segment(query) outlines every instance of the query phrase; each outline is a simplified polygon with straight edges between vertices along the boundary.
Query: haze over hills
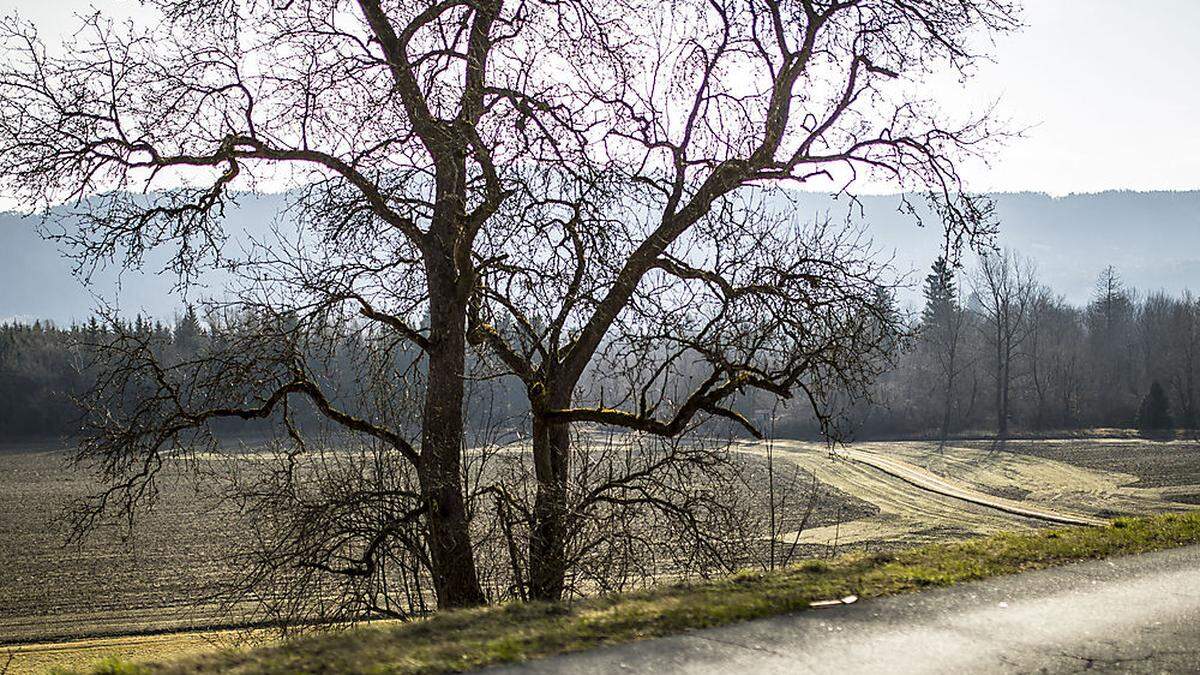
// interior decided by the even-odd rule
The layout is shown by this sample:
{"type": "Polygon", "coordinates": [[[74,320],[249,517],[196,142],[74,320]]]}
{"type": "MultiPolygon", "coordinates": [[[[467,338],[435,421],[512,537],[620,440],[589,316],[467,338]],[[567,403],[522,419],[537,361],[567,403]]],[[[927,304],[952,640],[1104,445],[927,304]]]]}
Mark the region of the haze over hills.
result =
{"type": "MultiPolygon", "coordinates": [[[[1128,284],[1144,292],[1162,289],[1174,293],[1189,288],[1200,292],[1200,191],[1174,192],[1118,192],[1056,196],[1030,192],[994,194],[1001,227],[998,243],[1036,259],[1042,281],[1074,303],[1085,303],[1091,296],[1097,274],[1105,265],[1115,265],[1128,284]]],[[[118,304],[123,313],[170,318],[185,300],[171,291],[175,281],[171,274],[157,274],[164,259],[152,257],[142,271],[105,270],[94,277],[91,290],[71,274],[73,263],[62,255],[57,244],[43,239],[36,231],[37,220],[8,213],[0,214],[0,320],[41,318],[65,323],[88,316],[98,297],[118,304]]],[[[899,272],[910,272],[908,281],[917,285],[942,247],[942,230],[937,226],[917,227],[912,216],[901,212],[898,195],[861,197],[861,213],[844,198],[839,200],[813,193],[802,198],[798,217],[850,218],[865,225],[883,255],[894,255],[899,272]]],[[[282,203],[281,196],[244,197],[227,218],[229,231],[264,232],[282,203]]],[[[220,291],[221,279],[210,276],[206,287],[189,292],[193,298],[220,291]]],[[[901,295],[902,302],[914,304],[918,296],[915,290],[901,295]]]]}
{"type": "MultiPolygon", "coordinates": [[[[1031,192],[993,194],[1000,228],[997,243],[1036,260],[1041,281],[1074,304],[1085,304],[1094,294],[1096,277],[1107,264],[1115,266],[1126,283],[1142,292],[1162,290],[1175,294],[1189,288],[1200,292],[1200,191],[1158,192],[1113,191],[1057,197],[1031,192]]],[[[912,217],[898,212],[899,197],[866,197],[864,210],[873,240],[886,252],[895,251],[897,268],[914,270],[912,282],[920,283],[943,244],[940,227],[914,227],[912,217]]],[[[973,255],[963,259],[969,267],[974,264],[973,255]]],[[[914,301],[919,296],[914,292],[907,298],[914,301]]]]}
{"type": "MultiPolygon", "coordinates": [[[[62,244],[45,239],[38,233],[40,218],[0,212],[0,321],[16,319],[24,321],[48,319],[61,324],[86,318],[101,301],[117,307],[122,314],[132,315],[137,313],[156,318],[168,319],[174,316],[189,299],[199,299],[220,293],[224,277],[212,273],[200,280],[200,286],[188,290],[186,296],[174,290],[178,279],[171,273],[162,273],[168,256],[156,252],[148,255],[142,270],[122,270],[115,266],[97,271],[87,285],[73,273],[76,263],[64,254],[62,244]]],[[[265,233],[285,204],[282,195],[239,196],[237,205],[227,209],[226,230],[231,233],[244,232],[265,233]]]]}

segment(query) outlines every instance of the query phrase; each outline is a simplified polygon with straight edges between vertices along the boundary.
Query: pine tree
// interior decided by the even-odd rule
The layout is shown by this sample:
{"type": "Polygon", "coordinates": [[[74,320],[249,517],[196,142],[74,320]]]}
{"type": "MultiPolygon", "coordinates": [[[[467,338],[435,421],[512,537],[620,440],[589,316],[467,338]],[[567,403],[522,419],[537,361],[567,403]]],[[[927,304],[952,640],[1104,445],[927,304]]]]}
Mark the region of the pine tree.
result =
{"type": "Polygon", "coordinates": [[[931,273],[926,277],[923,292],[925,303],[925,307],[922,314],[922,322],[926,325],[931,325],[943,322],[957,309],[957,291],[954,275],[954,271],[944,256],[939,256],[932,265],[931,273]]]}
{"type": "Polygon", "coordinates": [[[1099,275],[1094,296],[1086,311],[1089,355],[1092,365],[1090,372],[1094,400],[1091,405],[1093,412],[1093,422],[1101,425],[1124,424],[1136,414],[1138,403],[1138,392],[1141,388],[1136,373],[1132,346],[1135,340],[1134,327],[1136,312],[1135,300],[1131,291],[1126,288],[1115,268],[1108,266],[1099,275]]]}
{"type": "Polygon", "coordinates": [[[962,367],[959,351],[965,316],[959,301],[954,269],[942,255],[935,260],[922,288],[925,300],[920,331],[920,339],[933,375],[936,379],[941,398],[939,427],[943,439],[947,437],[954,420],[954,394],[957,378],[962,367]]]}
{"type": "Polygon", "coordinates": [[[1170,412],[1170,406],[1168,398],[1164,389],[1158,381],[1154,381],[1148,393],[1141,403],[1138,419],[1139,430],[1145,432],[1169,430],[1175,426],[1170,412]]]}
{"type": "Polygon", "coordinates": [[[176,349],[182,354],[190,356],[195,354],[201,343],[204,336],[204,330],[194,306],[189,303],[186,307],[184,314],[176,320],[173,338],[176,349]]]}

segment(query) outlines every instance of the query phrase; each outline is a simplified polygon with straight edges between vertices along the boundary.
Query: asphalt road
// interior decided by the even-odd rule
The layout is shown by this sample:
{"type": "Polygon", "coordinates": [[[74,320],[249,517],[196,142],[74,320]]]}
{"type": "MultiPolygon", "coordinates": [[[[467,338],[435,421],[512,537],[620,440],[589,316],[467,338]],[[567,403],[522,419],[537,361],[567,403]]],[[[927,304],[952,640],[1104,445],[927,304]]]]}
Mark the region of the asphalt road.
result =
{"type": "Polygon", "coordinates": [[[493,671],[507,673],[737,673],[1008,673],[1139,672],[1200,673],[1200,545],[1186,548],[1027,573],[931,591],[806,612],[551,659],[493,671]]]}

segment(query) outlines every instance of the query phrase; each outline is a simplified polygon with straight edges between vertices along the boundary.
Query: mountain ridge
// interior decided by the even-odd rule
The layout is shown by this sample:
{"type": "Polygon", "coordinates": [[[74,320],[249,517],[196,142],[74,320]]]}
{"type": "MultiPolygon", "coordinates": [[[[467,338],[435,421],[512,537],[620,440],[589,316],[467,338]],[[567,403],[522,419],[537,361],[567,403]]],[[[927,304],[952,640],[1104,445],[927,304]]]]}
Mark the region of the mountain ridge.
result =
{"type": "MultiPolygon", "coordinates": [[[[996,244],[1016,250],[1037,261],[1043,282],[1072,302],[1083,303],[1090,297],[1097,274],[1107,265],[1115,265],[1129,286],[1148,292],[1160,290],[1175,294],[1187,288],[1200,290],[1200,190],[1109,190],[1058,196],[1036,191],[987,193],[995,202],[1000,231],[996,244]]],[[[0,211],[0,321],[41,319],[64,323],[87,318],[99,298],[116,303],[124,313],[169,318],[183,305],[184,297],[171,292],[174,276],[152,273],[163,260],[152,255],[142,271],[101,270],[89,288],[71,273],[72,263],[59,253],[57,244],[36,234],[37,216],[0,211]]],[[[843,210],[854,223],[863,225],[882,255],[893,255],[898,272],[915,284],[942,249],[941,227],[917,227],[912,216],[899,211],[902,193],[859,196],[853,209],[847,197],[836,198],[826,194],[795,192],[798,216],[813,219],[843,210]]],[[[226,219],[232,230],[259,228],[275,219],[284,194],[242,194],[226,219]]],[[[914,289],[901,294],[902,303],[914,305],[920,298],[914,289]]],[[[918,198],[912,199],[922,217],[931,217],[918,198]]],[[[206,279],[210,289],[222,282],[206,279]]]]}

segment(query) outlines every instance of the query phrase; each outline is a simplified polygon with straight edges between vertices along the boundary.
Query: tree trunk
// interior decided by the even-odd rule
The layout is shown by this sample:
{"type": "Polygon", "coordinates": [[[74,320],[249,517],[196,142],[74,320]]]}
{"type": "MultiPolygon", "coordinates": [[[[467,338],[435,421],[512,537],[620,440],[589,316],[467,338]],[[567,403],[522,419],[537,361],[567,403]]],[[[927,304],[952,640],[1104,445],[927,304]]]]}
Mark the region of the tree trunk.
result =
{"type": "Polygon", "coordinates": [[[464,444],[463,419],[465,347],[465,302],[460,299],[452,276],[443,269],[430,273],[430,342],[426,398],[423,417],[420,476],[422,490],[428,504],[429,546],[433,580],[440,608],[464,607],[484,604],[486,600],[479,583],[474,559],[462,489],[461,456],[464,444]]]}
{"type": "Polygon", "coordinates": [[[1000,421],[998,427],[998,433],[1001,438],[1007,438],[1009,419],[1009,400],[1011,376],[1010,368],[1012,358],[1011,353],[1006,353],[1003,365],[1002,374],[1002,381],[1000,403],[1000,421]]]}
{"type": "MultiPolygon", "coordinates": [[[[535,413],[533,421],[533,452],[537,485],[529,543],[530,599],[553,601],[561,599],[565,588],[566,560],[566,546],[568,519],[567,487],[569,467],[570,425],[565,423],[548,423],[543,416],[535,413]]],[[[550,402],[556,408],[569,408],[569,396],[561,396],[550,402]]]]}
{"type": "Polygon", "coordinates": [[[949,379],[947,383],[940,432],[940,440],[944,441],[948,440],[950,429],[953,402],[952,398],[953,392],[953,380],[949,379]]]}
{"type": "Polygon", "coordinates": [[[996,380],[995,399],[994,401],[997,420],[997,436],[1002,437],[1007,431],[1007,427],[1003,407],[1004,373],[1002,335],[998,332],[997,336],[995,366],[996,373],[995,376],[996,380]]]}
{"type": "Polygon", "coordinates": [[[943,442],[947,440],[949,435],[952,415],[954,384],[956,376],[956,344],[952,344],[949,350],[946,377],[944,403],[942,420],[941,425],[941,439],[943,442]]]}

